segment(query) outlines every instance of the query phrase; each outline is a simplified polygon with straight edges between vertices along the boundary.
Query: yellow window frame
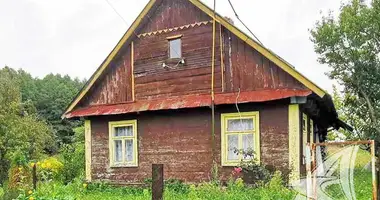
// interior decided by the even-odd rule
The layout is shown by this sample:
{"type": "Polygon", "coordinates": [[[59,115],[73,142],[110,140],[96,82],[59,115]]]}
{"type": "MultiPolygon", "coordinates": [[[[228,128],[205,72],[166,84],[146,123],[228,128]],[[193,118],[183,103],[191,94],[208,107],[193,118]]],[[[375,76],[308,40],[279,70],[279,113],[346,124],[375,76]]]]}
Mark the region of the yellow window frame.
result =
{"type": "Polygon", "coordinates": [[[138,153],[137,134],[138,136],[137,129],[137,120],[130,120],[126,121],[117,121],[109,122],[109,154],[110,166],[113,167],[138,167],[138,153]],[[128,126],[132,126],[133,134],[133,136],[117,136],[119,137],[114,136],[114,132],[115,128],[120,127],[125,127],[128,126]],[[132,140],[133,142],[133,160],[129,162],[125,161],[125,141],[128,140],[132,140]],[[115,145],[114,141],[116,140],[121,140],[122,142],[122,162],[115,162],[114,159],[115,145]]]}
{"type": "Polygon", "coordinates": [[[260,163],[260,135],[259,116],[259,112],[244,112],[240,113],[231,113],[221,114],[221,162],[222,166],[235,166],[239,164],[243,158],[240,154],[238,160],[234,161],[228,160],[227,158],[228,154],[228,150],[227,137],[231,135],[237,135],[238,137],[238,146],[239,148],[243,146],[242,137],[243,135],[252,134],[254,141],[254,147],[255,157],[260,163]],[[227,131],[227,121],[233,119],[250,119],[252,118],[254,126],[254,130],[244,131],[227,131]]]}
{"type": "Polygon", "coordinates": [[[303,119],[302,126],[302,137],[303,143],[302,141],[303,145],[302,147],[303,149],[303,164],[306,164],[306,148],[308,141],[307,143],[307,138],[309,129],[308,124],[308,116],[304,113],[302,113],[302,121],[303,119]]]}

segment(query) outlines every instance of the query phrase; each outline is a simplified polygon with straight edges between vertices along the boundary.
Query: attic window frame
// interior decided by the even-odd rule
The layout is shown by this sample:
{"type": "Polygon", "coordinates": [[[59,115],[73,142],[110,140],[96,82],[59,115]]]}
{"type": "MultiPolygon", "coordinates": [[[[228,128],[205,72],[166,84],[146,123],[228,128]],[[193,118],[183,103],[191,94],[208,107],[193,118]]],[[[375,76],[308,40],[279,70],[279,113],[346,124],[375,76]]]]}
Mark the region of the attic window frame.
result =
{"type": "Polygon", "coordinates": [[[168,41],[168,58],[171,59],[182,59],[183,55],[182,57],[182,39],[183,35],[173,35],[175,36],[170,36],[166,38],[168,41]],[[177,54],[177,56],[172,56],[171,51],[171,45],[173,41],[177,41],[175,40],[179,40],[179,52],[175,50],[175,54],[177,54]]]}

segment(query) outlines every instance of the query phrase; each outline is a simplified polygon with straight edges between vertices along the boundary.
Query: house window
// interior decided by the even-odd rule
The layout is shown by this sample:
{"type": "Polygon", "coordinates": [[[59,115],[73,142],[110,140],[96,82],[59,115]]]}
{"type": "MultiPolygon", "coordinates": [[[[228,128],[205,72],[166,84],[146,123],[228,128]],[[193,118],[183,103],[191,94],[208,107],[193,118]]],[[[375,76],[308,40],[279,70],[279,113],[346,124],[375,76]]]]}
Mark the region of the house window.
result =
{"type": "Polygon", "coordinates": [[[250,160],[253,158],[246,155],[242,152],[248,152],[253,150],[255,158],[260,162],[260,150],[259,113],[257,112],[248,112],[244,113],[238,113],[222,114],[221,117],[222,121],[221,125],[222,135],[221,154],[222,158],[222,166],[235,166],[239,164],[242,160],[250,160]]]}
{"type": "Polygon", "coordinates": [[[127,121],[109,122],[109,137],[110,163],[111,167],[138,167],[138,158],[137,135],[137,120],[130,120],[132,121],[127,121]]]}
{"type": "Polygon", "coordinates": [[[169,43],[169,58],[182,58],[182,43],[181,39],[182,35],[177,35],[179,36],[175,36],[167,38],[169,43]]]}
{"type": "Polygon", "coordinates": [[[302,116],[302,132],[303,144],[302,149],[303,147],[303,164],[306,164],[306,149],[308,141],[307,139],[308,133],[308,117],[307,115],[303,113],[302,116]]]}

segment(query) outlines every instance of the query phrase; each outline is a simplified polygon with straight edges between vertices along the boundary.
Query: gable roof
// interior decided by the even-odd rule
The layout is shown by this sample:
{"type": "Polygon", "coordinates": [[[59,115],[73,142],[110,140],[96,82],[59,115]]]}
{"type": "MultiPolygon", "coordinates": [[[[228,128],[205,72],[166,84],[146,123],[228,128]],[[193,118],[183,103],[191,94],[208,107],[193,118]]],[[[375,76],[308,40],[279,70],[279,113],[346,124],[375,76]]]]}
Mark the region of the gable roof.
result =
{"type": "MultiPolygon", "coordinates": [[[[320,97],[325,96],[326,92],[303,75],[299,72],[290,64],[276,54],[254,40],[242,31],[235,26],[230,23],[223,17],[216,13],[215,18],[216,22],[219,23],[232,33],[263,55],[283,70],[289,74],[297,80],[303,84],[309,89],[320,97]]],[[[103,73],[108,66],[128,40],[135,32],[144,18],[158,0],[150,0],[148,3],[121,39],[116,46],[107,57],[100,66],[90,78],[82,89],[70,104],[65,111],[63,117],[67,113],[73,110],[75,107],[91,88],[98,79],[103,73]]],[[[190,2],[209,16],[214,20],[214,11],[199,0],[187,0],[190,2]]]]}

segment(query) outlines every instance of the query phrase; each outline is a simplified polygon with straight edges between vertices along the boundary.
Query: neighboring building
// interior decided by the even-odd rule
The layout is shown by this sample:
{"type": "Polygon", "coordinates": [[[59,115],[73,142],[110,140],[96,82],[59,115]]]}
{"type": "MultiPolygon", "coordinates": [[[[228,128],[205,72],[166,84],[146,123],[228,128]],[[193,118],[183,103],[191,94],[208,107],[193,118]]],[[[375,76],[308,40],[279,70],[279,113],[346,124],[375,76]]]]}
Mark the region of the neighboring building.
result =
{"type": "Polygon", "coordinates": [[[238,164],[241,156],[234,153],[234,149],[254,149],[259,161],[267,165],[283,171],[291,170],[293,180],[305,173],[304,152],[306,142],[323,141],[329,128],[349,127],[339,120],[332,101],[329,95],[297,71],[288,63],[239,30],[224,18],[216,14],[215,30],[213,24],[214,12],[198,0],[151,0],[103,63],[97,70],[67,109],[62,117],[69,118],[84,118],[86,133],[86,176],[88,180],[100,180],[118,183],[139,182],[151,176],[151,164],[156,163],[164,164],[165,178],[175,178],[190,182],[206,181],[211,179],[213,167],[219,167],[220,179],[225,180],[229,177],[232,167],[238,164]]]}

